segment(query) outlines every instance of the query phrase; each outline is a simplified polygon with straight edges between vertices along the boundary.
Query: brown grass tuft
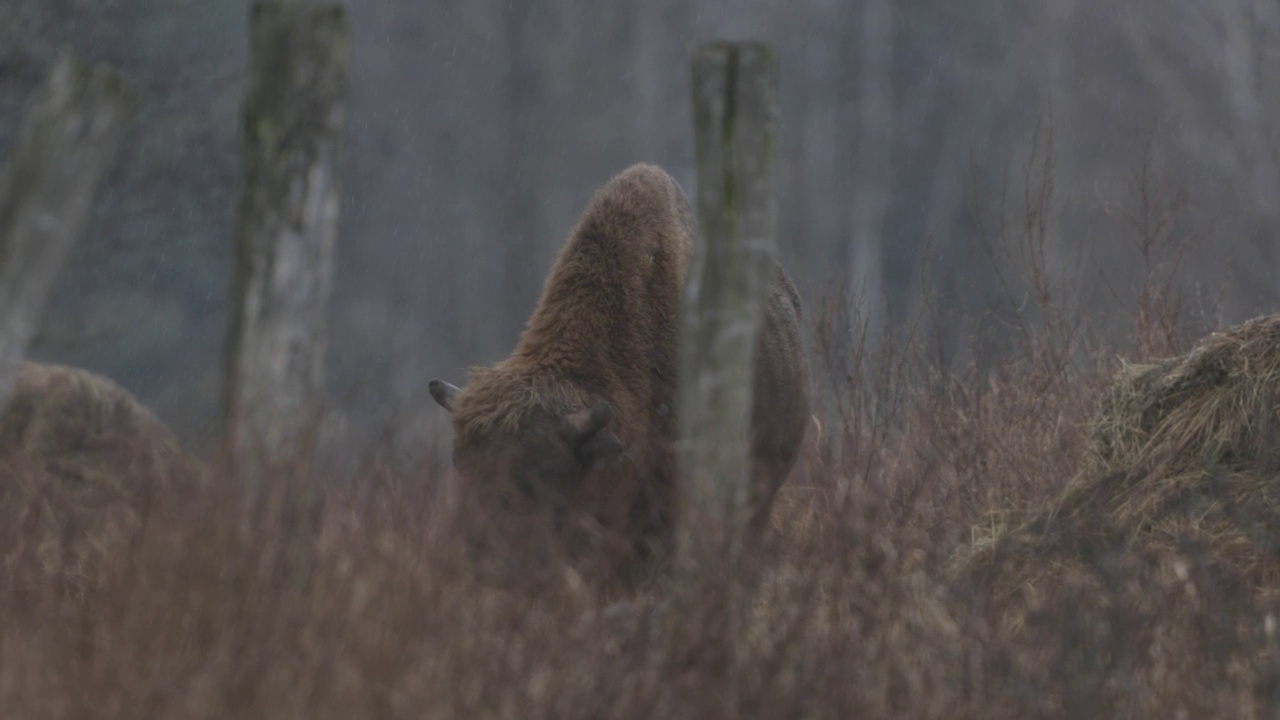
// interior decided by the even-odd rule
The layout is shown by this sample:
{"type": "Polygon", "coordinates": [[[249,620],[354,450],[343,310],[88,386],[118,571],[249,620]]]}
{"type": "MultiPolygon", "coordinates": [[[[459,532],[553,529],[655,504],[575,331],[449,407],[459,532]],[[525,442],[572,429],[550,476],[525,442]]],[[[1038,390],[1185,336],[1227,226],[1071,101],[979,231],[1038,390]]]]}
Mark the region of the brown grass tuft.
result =
{"type": "Polygon", "coordinates": [[[1090,428],[1091,438],[1080,469],[1061,494],[1037,510],[1008,542],[1022,547],[1021,555],[1039,558],[1039,547],[1051,547],[1061,536],[1072,539],[1067,559],[1014,573],[1017,583],[1035,583],[1039,578],[1060,575],[1062,562],[1078,562],[1081,555],[1129,548],[1152,552],[1177,566],[1179,553],[1193,547],[1219,574],[1218,581],[1271,593],[1280,588],[1280,567],[1270,526],[1280,514],[1280,403],[1280,316],[1268,316],[1210,335],[1185,354],[1148,363],[1125,364],[1101,398],[1090,428]]]}

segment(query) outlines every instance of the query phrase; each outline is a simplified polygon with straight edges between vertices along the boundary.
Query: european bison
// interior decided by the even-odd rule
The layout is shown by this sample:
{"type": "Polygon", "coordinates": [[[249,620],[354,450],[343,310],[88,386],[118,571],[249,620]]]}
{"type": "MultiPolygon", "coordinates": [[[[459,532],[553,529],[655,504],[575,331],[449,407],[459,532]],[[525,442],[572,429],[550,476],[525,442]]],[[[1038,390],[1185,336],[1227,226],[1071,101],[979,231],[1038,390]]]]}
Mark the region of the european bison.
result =
{"type": "MultiPolygon", "coordinates": [[[[670,545],[675,502],[675,416],[680,308],[694,237],[689,205],[677,183],[657,166],[635,165],[611,180],[597,193],[557,257],[538,304],[512,355],[491,367],[473,369],[464,389],[433,379],[429,386],[433,398],[453,415],[455,468],[483,508],[505,506],[518,536],[537,531],[523,521],[538,515],[560,540],[559,548],[592,581],[633,583],[653,559],[662,557],[670,545]]],[[[800,337],[800,298],[788,275],[778,267],[758,345],[752,417],[752,531],[757,537],[765,530],[773,498],[795,463],[808,420],[808,371],[800,337]]],[[[537,545],[540,539],[525,536],[514,544],[537,545]]]]}
{"type": "MultiPolygon", "coordinates": [[[[123,539],[141,527],[141,510],[157,493],[176,485],[193,485],[204,474],[203,464],[185,452],[168,429],[121,386],[101,376],[77,368],[25,362],[19,370],[10,399],[0,414],[0,540],[0,569],[10,570],[13,562],[34,556],[43,568],[77,588],[99,576],[101,563],[119,551],[123,539]]],[[[8,580],[0,574],[0,587],[8,580]]]]}

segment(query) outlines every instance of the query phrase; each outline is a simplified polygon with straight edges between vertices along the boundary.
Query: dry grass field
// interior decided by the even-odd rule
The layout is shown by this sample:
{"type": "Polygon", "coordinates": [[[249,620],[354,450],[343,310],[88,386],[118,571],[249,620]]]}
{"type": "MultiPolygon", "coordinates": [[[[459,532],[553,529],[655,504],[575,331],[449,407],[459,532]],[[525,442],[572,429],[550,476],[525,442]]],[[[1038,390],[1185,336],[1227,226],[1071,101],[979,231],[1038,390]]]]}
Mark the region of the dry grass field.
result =
{"type": "MultiPolygon", "coordinates": [[[[711,573],[696,591],[680,592],[658,577],[641,598],[596,603],[555,581],[506,590],[483,585],[470,570],[466,527],[451,516],[430,472],[393,472],[372,458],[354,484],[319,484],[288,475],[254,503],[218,477],[145,493],[85,493],[95,475],[16,464],[0,466],[5,521],[0,537],[0,716],[18,718],[936,718],[1273,717],[1280,713],[1280,656],[1276,624],[1280,568],[1280,364],[1280,320],[1268,318],[1201,339],[1171,300],[1171,275],[1149,275],[1132,310],[1134,334],[1119,346],[1094,338],[1032,261],[1028,283],[1036,300],[1009,351],[966,372],[935,361],[926,315],[896,334],[875,337],[837,301],[812,314],[818,414],[806,456],[774,508],[773,533],[750,577],[711,573]],[[50,546],[78,547],[86,536],[110,543],[68,575],[50,546]],[[126,531],[105,532],[126,502],[126,531]],[[76,512],[81,496],[95,497],[95,513],[76,512]]],[[[115,467],[128,467],[129,443],[107,444],[115,467]]],[[[1019,230],[1036,250],[1035,223],[1019,230]]]]}

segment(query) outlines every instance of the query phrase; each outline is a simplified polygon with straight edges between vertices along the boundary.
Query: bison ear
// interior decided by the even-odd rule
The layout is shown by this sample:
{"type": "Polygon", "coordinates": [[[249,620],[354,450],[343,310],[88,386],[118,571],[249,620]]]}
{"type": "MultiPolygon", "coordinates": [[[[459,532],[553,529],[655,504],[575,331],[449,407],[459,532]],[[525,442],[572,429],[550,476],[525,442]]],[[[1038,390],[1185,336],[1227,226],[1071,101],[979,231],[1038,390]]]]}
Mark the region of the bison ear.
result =
{"type": "Polygon", "coordinates": [[[582,463],[588,464],[595,460],[615,455],[622,451],[622,444],[618,437],[606,427],[613,419],[612,409],[608,402],[599,399],[591,408],[580,410],[563,418],[562,435],[573,446],[575,454],[582,463]]]}
{"type": "Polygon", "coordinates": [[[438,379],[431,379],[428,388],[433,399],[446,410],[452,412],[453,403],[460,388],[438,379]]]}
{"type": "Polygon", "coordinates": [[[609,403],[603,400],[597,400],[591,408],[585,408],[564,417],[563,432],[567,440],[576,441],[597,433],[611,422],[613,415],[612,409],[609,403]]]}

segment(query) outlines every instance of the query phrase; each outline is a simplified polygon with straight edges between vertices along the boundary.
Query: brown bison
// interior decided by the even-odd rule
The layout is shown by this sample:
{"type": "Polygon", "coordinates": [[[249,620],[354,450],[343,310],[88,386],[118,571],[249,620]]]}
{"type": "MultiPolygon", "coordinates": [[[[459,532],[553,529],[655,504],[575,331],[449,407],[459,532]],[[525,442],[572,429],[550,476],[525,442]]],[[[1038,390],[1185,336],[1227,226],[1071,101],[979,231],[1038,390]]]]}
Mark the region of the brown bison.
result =
{"type": "MultiPolygon", "coordinates": [[[[119,551],[121,541],[140,527],[142,508],[163,490],[180,485],[191,485],[204,474],[203,464],[185,452],[168,429],[124,388],[101,376],[75,368],[26,362],[21,365],[9,400],[0,417],[0,569],[11,570],[13,563],[34,557],[44,569],[77,588],[99,576],[102,561],[119,551]]],[[[0,574],[0,586],[8,579],[0,574]]]]}
{"type": "MultiPolygon", "coordinates": [[[[675,415],[681,299],[692,250],[692,220],[688,202],[676,182],[658,167],[637,164],[614,178],[597,193],[556,259],[539,302],[511,356],[491,367],[473,369],[464,389],[433,379],[428,387],[436,402],[451,412],[455,431],[454,466],[483,509],[503,505],[525,520],[538,515],[560,540],[559,548],[591,580],[634,582],[638,572],[669,549],[675,503],[675,415]]],[[[758,537],[765,529],[774,496],[795,463],[808,420],[808,371],[801,344],[799,295],[787,274],[778,267],[758,345],[751,426],[752,488],[751,531],[758,537]]],[[[517,517],[517,545],[539,543],[517,517]]]]}

